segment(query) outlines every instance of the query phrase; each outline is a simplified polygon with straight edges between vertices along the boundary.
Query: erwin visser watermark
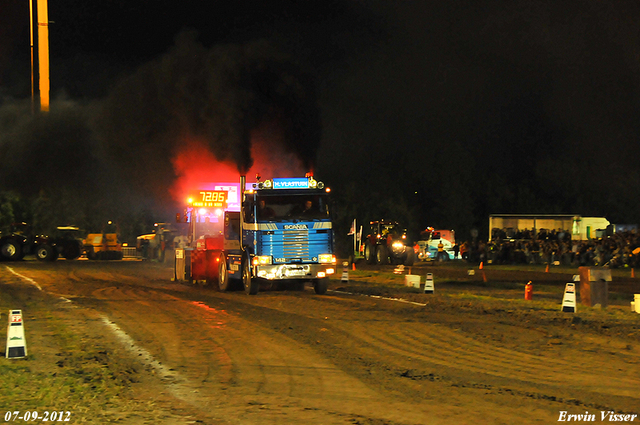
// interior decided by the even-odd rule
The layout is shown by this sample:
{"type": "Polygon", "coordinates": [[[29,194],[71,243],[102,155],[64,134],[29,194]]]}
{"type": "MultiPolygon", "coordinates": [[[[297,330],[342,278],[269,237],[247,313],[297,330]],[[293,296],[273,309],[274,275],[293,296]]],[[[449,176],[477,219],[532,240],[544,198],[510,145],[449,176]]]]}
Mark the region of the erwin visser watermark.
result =
{"type": "Polygon", "coordinates": [[[638,414],[618,413],[611,411],[599,411],[600,414],[587,412],[580,414],[573,414],[566,411],[560,411],[558,421],[569,422],[594,422],[598,420],[602,422],[633,422],[638,418],[638,414]]]}

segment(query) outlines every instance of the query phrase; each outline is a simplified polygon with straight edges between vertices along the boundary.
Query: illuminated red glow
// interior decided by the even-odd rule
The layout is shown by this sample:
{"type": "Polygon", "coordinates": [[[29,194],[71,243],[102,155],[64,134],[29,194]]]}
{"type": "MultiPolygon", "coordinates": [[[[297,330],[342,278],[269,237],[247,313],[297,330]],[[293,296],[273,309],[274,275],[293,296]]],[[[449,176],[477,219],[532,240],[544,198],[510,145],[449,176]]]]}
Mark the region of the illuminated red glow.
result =
{"type": "MultiPolygon", "coordinates": [[[[177,152],[172,161],[177,179],[169,191],[172,197],[177,201],[183,203],[192,191],[201,187],[202,183],[239,182],[240,174],[235,164],[230,161],[220,161],[204,142],[192,137],[181,144],[182,148],[177,152]]],[[[278,138],[273,133],[263,128],[251,133],[253,166],[246,172],[247,182],[252,182],[255,175],[259,174],[265,178],[282,177],[298,177],[304,175],[310,171],[304,169],[301,161],[294,153],[286,152],[280,143],[274,143],[273,138],[278,138]]]]}

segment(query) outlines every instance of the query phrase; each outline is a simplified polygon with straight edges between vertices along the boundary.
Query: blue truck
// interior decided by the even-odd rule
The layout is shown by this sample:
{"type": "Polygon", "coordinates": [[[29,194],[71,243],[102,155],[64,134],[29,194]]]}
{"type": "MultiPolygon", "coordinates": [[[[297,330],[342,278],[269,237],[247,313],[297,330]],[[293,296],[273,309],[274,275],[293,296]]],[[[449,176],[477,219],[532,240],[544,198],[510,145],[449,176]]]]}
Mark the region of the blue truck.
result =
{"type": "Polygon", "coordinates": [[[248,184],[241,177],[241,211],[225,211],[221,230],[218,234],[205,236],[197,240],[191,261],[193,278],[208,281],[217,281],[219,290],[243,289],[247,294],[254,295],[258,293],[261,283],[277,282],[310,283],[318,295],[326,293],[328,286],[328,277],[336,273],[336,257],[334,251],[334,230],[332,224],[329,191],[322,182],[316,181],[312,176],[301,178],[275,178],[248,184]]]}

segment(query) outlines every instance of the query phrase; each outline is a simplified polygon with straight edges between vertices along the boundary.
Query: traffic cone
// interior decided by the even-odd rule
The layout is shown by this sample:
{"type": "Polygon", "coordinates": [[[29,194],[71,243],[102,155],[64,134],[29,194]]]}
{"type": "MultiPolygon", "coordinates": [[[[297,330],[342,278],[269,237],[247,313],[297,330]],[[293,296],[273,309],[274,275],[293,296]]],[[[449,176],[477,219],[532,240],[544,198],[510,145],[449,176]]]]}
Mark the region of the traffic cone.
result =
{"type": "Polygon", "coordinates": [[[352,263],[352,270],[355,271],[356,270],[356,266],[355,263],[356,262],[352,263]]]}
{"type": "Polygon", "coordinates": [[[575,289],[575,283],[566,283],[565,288],[561,310],[564,312],[576,313],[577,311],[575,289]]]}
{"type": "Polygon", "coordinates": [[[547,263],[545,272],[548,273],[549,271],[549,263],[548,265],[547,263]]]}
{"type": "Polygon", "coordinates": [[[434,292],[434,285],[433,274],[431,273],[427,273],[425,282],[424,291],[425,294],[433,294],[434,292]]]}
{"type": "Polygon", "coordinates": [[[343,271],[341,278],[341,282],[347,282],[349,281],[348,270],[347,268],[344,268],[343,271]]]}
{"type": "Polygon", "coordinates": [[[525,286],[525,300],[532,300],[532,283],[530,280],[525,286]]]}
{"type": "Polygon", "coordinates": [[[341,278],[341,282],[347,282],[349,281],[348,270],[348,262],[344,262],[343,265],[343,270],[341,278]]]}
{"type": "Polygon", "coordinates": [[[483,268],[483,262],[481,262],[479,266],[479,269],[482,270],[483,268]]]}
{"type": "Polygon", "coordinates": [[[14,358],[23,358],[27,356],[27,348],[24,330],[21,310],[10,310],[9,315],[9,324],[7,334],[6,352],[5,356],[9,359],[14,358]]]}

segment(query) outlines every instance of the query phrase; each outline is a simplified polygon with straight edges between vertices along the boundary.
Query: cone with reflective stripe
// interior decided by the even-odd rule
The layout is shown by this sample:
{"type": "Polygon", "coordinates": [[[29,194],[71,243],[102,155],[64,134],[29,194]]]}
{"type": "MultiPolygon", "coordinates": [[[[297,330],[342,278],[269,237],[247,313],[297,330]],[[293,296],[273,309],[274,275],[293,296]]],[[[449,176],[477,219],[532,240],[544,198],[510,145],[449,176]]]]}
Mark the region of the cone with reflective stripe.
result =
{"type": "Polygon", "coordinates": [[[27,356],[27,348],[21,310],[10,310],[9,315],[9,319],[7,335],[6,354],[6,358],[23,358],[27,356]]]}
{"type": "Polygon", "coordinates": [[[427,273],[425,282],[424,291],[425,294],[433,294],[434,292],[434,287],[433,274],[431,273],[427,273]]]}
{"type": "Polygon", "coordinates": [[[575,313],[577,310],[576,302],[575,285],[574,283],[567,283],[565,288],[562,305],[562,312],[568,312],[575,313]]]}
{"type": "Polygon", "coordinates": [[[348,262],[344,262],[346,263],[343,263],[343,270],[341,278],[342,283],[343,282],[347,282],[349,281],[348,270],[348,262]]]}
{"type": "Polygon", "coordinates": [[[341,277],[341,281],[343,282],[347,282],[349,281],[348,270],[344,269],[341,277]]]}

